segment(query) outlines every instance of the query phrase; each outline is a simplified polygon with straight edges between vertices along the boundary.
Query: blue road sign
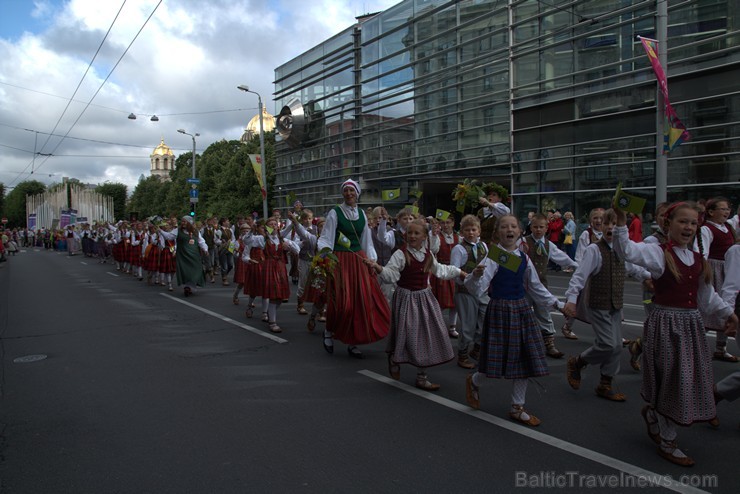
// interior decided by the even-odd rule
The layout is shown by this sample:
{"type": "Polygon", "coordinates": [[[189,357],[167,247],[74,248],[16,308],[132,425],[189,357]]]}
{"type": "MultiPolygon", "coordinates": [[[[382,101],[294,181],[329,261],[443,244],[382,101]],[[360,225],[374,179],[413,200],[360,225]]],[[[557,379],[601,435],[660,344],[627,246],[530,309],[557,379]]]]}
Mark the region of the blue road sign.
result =
{"type": "Polygon", "coordinates": [[[187,183],[196,184],[200,184],[200,179],[194,178],[188,178],[187,181],[187,183]]]}
{"type": "Polygon", "coordinates": [[[191,189],[189,192],[190,197],[193,198],[197,198],[199,193],[198,189],[191,189]]]}

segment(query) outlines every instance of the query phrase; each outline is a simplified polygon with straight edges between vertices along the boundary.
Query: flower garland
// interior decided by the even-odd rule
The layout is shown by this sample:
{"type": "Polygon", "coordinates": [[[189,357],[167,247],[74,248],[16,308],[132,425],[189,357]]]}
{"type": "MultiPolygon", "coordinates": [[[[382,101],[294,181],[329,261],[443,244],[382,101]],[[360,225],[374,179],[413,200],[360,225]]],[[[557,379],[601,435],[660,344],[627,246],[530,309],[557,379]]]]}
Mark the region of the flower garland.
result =
{"type": "Polygon", "coordinates": [[[310,270],[311,279],[310,284],[311,287],[323,293],[326,292],[328,280],[333,277],[339,261],[336,255],[330,252],[326,252],[315,255],[312,259],[310,270]]]}

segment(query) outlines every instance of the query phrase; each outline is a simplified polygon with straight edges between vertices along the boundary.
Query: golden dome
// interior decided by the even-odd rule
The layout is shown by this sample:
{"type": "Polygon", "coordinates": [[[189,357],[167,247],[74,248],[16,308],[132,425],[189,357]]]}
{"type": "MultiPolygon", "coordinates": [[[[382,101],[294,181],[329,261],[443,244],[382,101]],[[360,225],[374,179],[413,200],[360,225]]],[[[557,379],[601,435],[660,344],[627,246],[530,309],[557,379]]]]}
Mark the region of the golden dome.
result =
{"type": "Polygon", "coordinates": [[[164,141],[162,137],[159,147],[158,145],[154,150],[152,154],[152,156],[174,156],[174,154],[170,148],[166,145],[165,146],[164,141]]]}
{"type": "MultiPolygon", "coordinates": [[[[250,140],[252,136],[259,135],[260,128],[259,117],[259,113],[250,120],[245,129],[241,139],[242,141],[246,141],[250,140]]],[[[275,117],[267,112],[265,107],[263,105],[263,124],[264,132],[269,132],[275,130],[275,117]]]]}

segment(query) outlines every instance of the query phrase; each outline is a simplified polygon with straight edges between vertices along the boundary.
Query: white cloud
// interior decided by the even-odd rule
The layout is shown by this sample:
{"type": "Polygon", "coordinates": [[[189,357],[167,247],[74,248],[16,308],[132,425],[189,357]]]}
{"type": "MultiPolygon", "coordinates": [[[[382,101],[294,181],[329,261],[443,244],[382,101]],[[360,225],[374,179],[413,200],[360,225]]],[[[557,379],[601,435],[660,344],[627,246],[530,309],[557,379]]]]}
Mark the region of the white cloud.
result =
{"type": "MultiPolygon", "coordinates": [[[[350,26],[364,10],[379,11],[395,4],[397,0],[320,0],[313,2],[298,0],[168,0],[162,4],[69,135],[77,138],[114,143],[102,144],[81,140],[67,139],[56,149],[59,138],[53,138],[42,148],[47,137],[32,131],[51,132],[120,7],[120,3],[94,0],[72,0],[66,3],[36,0],[28,13],[49,27],[44,32],[28,33],[11,41],[0,33],[0,181],[10,186],[33,177],[50,184],[67,175],[89,183],[125,182],[132,190],[141,174],[149,174],[149,154],[159,143],[161,137],[178,154],[191,150],[191,139],[176,132],[178,128],[200,133],[198,152],[219,139],[236,139],[257,110],[257,97],[236,90],[237,85],[246,84],[261,94],[269,112],[275,110],[271,99],[275,68],[350,26]],[[57,155],[48,159],[36,157],[37,173],[30,177],[20,171],[30,172],[34,150],[57,155]],[[129,112],[160,115],[160,122],[151,122],[145,114],[134,121],[126,119],[129,112]],[[237,112],[206,112],[243,108],[237,112]]],[[[97,90],[156,5],[158,0],[128,0],[87,76],[55,133],[64,135],[97,90]]]]}

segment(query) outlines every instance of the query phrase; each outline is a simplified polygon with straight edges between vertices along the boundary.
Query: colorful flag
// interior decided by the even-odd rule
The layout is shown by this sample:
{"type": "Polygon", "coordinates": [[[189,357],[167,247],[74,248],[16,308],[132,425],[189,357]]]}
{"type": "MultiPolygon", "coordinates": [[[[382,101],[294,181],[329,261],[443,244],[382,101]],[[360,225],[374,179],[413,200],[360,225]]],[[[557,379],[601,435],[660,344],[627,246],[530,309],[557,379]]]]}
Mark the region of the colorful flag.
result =
{"type": "Polygon", "coordinates": [[[638,37],[642,44],[651,63],[662,94],[663,94],[665,105],[665,122],[663,154],[668,154],[682,143],[691,139],[691,137],[685,126],[680,120],[670,103],[667,84],[667,79],[664,71],[660,63],[657,52],[657,41],[641,37],[638,37]]]}
{"type": "Polygon", "coordinates": [[[405,206],[405,209],[409,209],[414,215],[418,215],[419,213],[419,209],[417,206],[410,204],[405,206]]]}
{"type": "Polygon", "coordinates": [[[450,212],[444,210],[438,209],[437,209],[435,215],[436,219],[443,221],[447,220],[450,216],[450,212]]]}
{"type": "Polygon", "coordinates": [[[493,243],[489,248],[488,257],[501,266],[514,272],[517,272],[522,261],[518,255],[505,251],[493,243]]]}
{"type": "Polygon", "coordinates": [[[458,200],[456,204],[456,211],[460,212],[461,214],[464,213],[465,207],[465,200],[463,199],[459,200],[458,200]]]}
{"type": "Polygon", "coordinates": [[[621,209],[627,212],[630,212],[634,214],[640,214],[644,208],[646,203],[646,199],[628,194],[621,189],[621,183],[618,184],[614,198],[614,203],[621,209]]]}
{"type": "Polygon", "coordinates": [[[409,195],[418,198],[416,199],[420,199],[422,197],[423,193],[421,190],[417,189],[413,189],[409,191],[409,195]]]}
{"type": "Polygon", "coordinates": [[[345,248],[349,248],[351,246],[351,242],[350,239],[340,232],[337,241],[337,243],[345,248]]]}
{"type": "Polygon", "coordinates": [[[261,156],[256,154],[248,154],[249,158],[261,189],[261,192],[264,200],[267,196],[266,189],[262,179],[262,163],[261,156]]]}
{"type": "Polygon", "coordinates": [[[399,198],[400,196],[400,188],[395,189],[383,190],[382,191],[381,196],[383,201],[391,201],[399,198]]]}

